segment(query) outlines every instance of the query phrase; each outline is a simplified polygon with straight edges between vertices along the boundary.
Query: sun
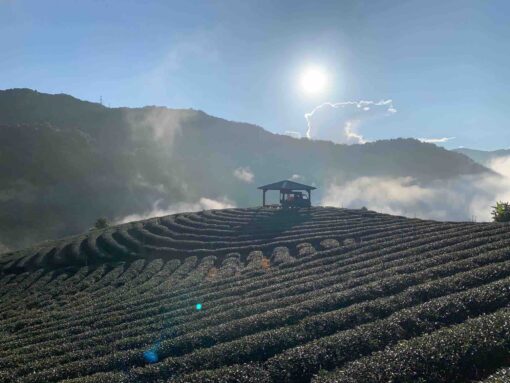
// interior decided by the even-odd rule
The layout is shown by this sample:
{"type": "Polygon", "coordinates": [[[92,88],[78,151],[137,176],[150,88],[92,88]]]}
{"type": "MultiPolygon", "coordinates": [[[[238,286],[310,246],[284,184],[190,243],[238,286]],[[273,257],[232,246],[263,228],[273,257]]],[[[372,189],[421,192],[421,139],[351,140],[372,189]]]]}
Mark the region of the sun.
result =
{"type": "Polygon", "coordinates": [[[305,93],[313,95],[323,92],[327,86],[328,78],[326,72],[322,68],[318,67],[309,67],[304,70],[301,74],[300,80],[300,84],[301,88],[305,93]]]}

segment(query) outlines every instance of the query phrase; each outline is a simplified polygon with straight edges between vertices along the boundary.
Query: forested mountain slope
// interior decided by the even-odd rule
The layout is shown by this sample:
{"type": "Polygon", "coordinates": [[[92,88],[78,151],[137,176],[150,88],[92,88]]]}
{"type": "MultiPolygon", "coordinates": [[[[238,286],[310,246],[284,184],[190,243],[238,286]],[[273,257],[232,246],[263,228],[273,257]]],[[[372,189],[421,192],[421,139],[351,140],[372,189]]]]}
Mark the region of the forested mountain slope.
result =
{"type": "Polygon", "coordinates": [[[220,119],[195,110],[178,110],[159,107],[131,108],[108,108],[99,104],[82,101],[67,95],[49,95],[26,89],[0,90],[0,243],[15,249],[39,241],[79,233],[91,227],[96,219],[103,216],[113,221],[134,213],[143,213],[180,202],[195,203],[204,197],[238,206],[255,206],[261,204],[256,186],[299,175],[301,181],[319,186],[314,201],[319,202],[326,185],[333,179],[344,181],[361,176],[410,176],[420,182],[488,171],[464,156],[435,146],[408,139],[375,142],[362,145],[339,145],[323,141],[298,140],[287,136],[273,134],[257,126],[220,119]],[[240,179],[234,175],[237,170],[253,176],[240,179]]]}

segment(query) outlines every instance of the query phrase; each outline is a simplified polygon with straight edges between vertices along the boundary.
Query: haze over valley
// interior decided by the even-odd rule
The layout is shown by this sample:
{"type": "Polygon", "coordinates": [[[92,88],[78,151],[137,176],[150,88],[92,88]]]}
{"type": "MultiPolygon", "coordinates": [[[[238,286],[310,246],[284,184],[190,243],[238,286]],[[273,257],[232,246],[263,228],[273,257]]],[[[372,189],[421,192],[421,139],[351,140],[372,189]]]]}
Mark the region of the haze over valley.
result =
{"type": "Polygon", "coordinates": [[[3,213],[0,217],[0,242],[4,247],[15,249],[45,240],[79,233],[89,229],[100,216],[115,224],[184,211],[256,206],[262,202],[256,187],[278,179],[290,179],[319,187],[313,196],[313,204],[351,208],[366,207],[377,211],[407,216],[445,220],[490,220],[490,205],[496,200],[509,198],[509,160],[504,151],[500,156],[471,157],[414,139],[401,138],[354,144],[337,144],[332,142],[271,133],[256,125],[225,120],[191,109],[173,109],[165,107],[111,108],[62,94],[50,95],[27,89],[0,91],[0,141],[1,165],[0,202],[3,213]]]}

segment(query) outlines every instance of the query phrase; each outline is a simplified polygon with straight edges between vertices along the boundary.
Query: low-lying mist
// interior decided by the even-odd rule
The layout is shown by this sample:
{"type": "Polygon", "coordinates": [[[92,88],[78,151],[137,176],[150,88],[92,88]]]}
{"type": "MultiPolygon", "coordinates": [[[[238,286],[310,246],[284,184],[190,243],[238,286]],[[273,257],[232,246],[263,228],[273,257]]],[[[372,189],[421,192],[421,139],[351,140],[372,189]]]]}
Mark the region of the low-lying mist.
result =
{"type": "Polygon", "coordinates": [[[447,180],[439,180],[426,183],[420,182],[411,177],[360,177],[346,182],[336,179],[329,180],[320,205],[353,208],[365,207],[372,210],[385,213],[428,219],[461,221],[461,220],[484,221],[491,221],[491,210],[497,200],[510,201],[510,157],[502,157],[491,161],[488,166],[496,174],[466,175],[460,176],[447,180]]]}
{"type": "Polygon", "coordinates": [[[114,224],[180,212],[231,207],[257,207],[262,203],[259,186],[287,178],[319,187],[312,195],[312,203],[349,207],[366,206],[375,210],[420,217],[453,220],[490,219],[490,207],[499,199],[507,199],[509,172],[508,161],[499,160],[490,165],[506,177],[498,178],[464,155],[413,139],[370,141],[368,126],[397,113],[390,100],[377,102],[369,101],[323,104],[307,115],[309,139],[297,139],[269,132],[258,126],[219,119],[197,110],[156,107],[130,108],[107,108],[101,105],[82,101],[66,95],[49,95],[25,89],[0,91],[0,251],[19,249],[43,241],[87,232],[101,216],[114,224]]]}
{"type": "Polygon", "coordinates": [[[202,197],[196,203],[180,202],[164,206],[163,200],[159,200],[154,203],[152,209],[139,214],[132,214],[116,219],[114,223],[119,224],[146,219],[154,217],[169,215],[184,212],[192,212],[215,209],[235,208],[235,204],[226,198],[222,200],[218,200],[202,197]]]}

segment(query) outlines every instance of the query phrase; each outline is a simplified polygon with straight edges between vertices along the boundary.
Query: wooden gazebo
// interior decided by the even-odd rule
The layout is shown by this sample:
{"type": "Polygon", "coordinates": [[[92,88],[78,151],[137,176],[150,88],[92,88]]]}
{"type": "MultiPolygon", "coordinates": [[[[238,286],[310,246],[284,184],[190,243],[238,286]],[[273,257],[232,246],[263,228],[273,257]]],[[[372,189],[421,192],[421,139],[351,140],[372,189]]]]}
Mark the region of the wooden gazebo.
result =
{"type": "Polygon", "coordinates": [[[262,201],[265,208],[266,204],[266,192],[269,190],[276,190],[280,191],[280,204],[282,208],[307,207],[311,207],[311,191],[316,189],[315,187],[287,180],[277,182],[259,187],[257,188],[263,192],[263,197],[262,201]],[[307,195],[302,194],[303,190],[307,192],[307,195]]]}

